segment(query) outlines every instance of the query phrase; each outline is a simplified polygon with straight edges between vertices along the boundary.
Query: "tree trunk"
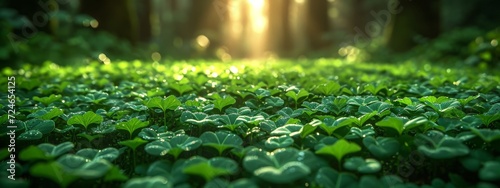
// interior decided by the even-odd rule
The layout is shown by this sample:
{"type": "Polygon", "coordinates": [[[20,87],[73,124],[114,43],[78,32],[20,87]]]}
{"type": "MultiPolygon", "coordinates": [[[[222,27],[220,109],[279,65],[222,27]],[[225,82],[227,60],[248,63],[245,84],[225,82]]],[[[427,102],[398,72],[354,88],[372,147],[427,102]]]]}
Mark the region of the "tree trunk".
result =
{"type": "Polygon", "coordinates": [[[324,34],[329,31],[329,26],[328,7],[329,5],[327,0],[315,0],[313,1],[307,1],[308,10],[307,11],[307,33],[309,40],[309,45],[312,50],[319,49],[329,44],[324,39],[324,34]]]}
{"type": "Polygon", "coordinates": [[[134,4],[134,0],[115,1],[113,0],[85,0],[81,2],[80,12],[91,16],[98,20],[99,24],[98,29],[107,31],[121,38],[126,39],[130,41],[134,44],[138,42],[138,20],[134,4]]]}
{"type": "Polygon", "coordinates": [[[392,16],[391,22],[386,30],[386,40],[388,48],[396,52],[403,52],[409,50],[419,43],[415,39],[419,37],[422,37],[426,39],[431,39],[437,37],[440,32],[439,1],[431,0],[420,0],[418,1],[398,1],[401,3],[402,11],[398,14],[392,16]]]}
{"type": "Polygon", "coordinates": [[[266,1],[269,3],[268,14],[269,15],[268,19],[268,36],[267,34],[268,40],[268,50],[278,54],[282,54],[292,49],[293,43],[291,39],[289,14],[290,0],[273,0],[271,1],[266,1]]]}

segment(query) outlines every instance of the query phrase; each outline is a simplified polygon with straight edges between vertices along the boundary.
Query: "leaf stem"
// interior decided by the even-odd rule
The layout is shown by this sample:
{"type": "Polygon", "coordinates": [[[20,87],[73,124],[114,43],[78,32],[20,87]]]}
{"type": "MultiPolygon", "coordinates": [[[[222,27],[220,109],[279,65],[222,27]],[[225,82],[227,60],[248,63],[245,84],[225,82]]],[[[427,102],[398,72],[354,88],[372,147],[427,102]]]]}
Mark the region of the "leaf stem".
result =
{"type": "Polygon", "coordinates": [[[164,119],[164,126],[167,127],[167,121],[166,123],[167,119],[166,114],[166,110],[163,111],[164,119]]]}

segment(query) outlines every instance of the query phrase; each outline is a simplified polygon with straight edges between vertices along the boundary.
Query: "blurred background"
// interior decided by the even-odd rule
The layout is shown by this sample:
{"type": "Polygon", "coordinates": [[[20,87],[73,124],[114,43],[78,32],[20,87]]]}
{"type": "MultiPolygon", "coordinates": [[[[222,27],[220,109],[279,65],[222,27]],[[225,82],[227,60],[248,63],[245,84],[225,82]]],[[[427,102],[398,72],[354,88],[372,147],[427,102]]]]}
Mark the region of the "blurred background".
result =
{"type": "Polygon", "coordinates": [[[0,59],[2,67],[14,67],[24,64],[40,64],[48,60],[61,65],[97,61],[107,64],[114,61],[139,59],[145,61],[185,60],[190,59],[209,59],[227,61],[238,59],[317,58],[344,58],[349,61],[399,62],[409,60],[440,62],[457,62],[469,65],[486,67],[498,65],[500,59],[498,42],[500,38],[500,1],[494,0],[292,0],[117,0],[0,0],[0,59]]]}

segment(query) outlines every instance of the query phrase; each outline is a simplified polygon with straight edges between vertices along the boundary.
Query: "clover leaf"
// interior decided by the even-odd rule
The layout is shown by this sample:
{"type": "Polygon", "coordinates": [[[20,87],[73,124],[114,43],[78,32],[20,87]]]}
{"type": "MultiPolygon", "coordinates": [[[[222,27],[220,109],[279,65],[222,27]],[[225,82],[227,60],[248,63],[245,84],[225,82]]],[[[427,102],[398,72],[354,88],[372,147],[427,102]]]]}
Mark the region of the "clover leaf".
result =
{"type": "Polygon", "coordinates": [[[391,137],[378,137],[368,136],[363,139],[363,143],[364,145],[375,157],[380,158],[387,158],[395,154],[399,151],[400,144],[397,140],[391,137]]]}
{"type": "Polygon", "coordinates": [[[347,102],[347,104],[357,106],[366,106],[379,101],[377,98],[378,97],[372,96],[363,97],[361,96],[354,96],[356,97],[349,98],[347,102]]]}
{"type": "Polygon", "coordinates": [[[324,84],[319,85],[315,90],[315,92],[319,93],[323,95],[328,96],[333,94],[337,94],[342,88],[340,84],[336,82],[330,81],[324,84]]]}
{"type": "Polygon", "coordinates": [[[477,115],[482,121],[484,125],[488,126],[493,122],[500,119],[500,103],[497,103],[493,105],[492,106],[488,111],[488,112],[481,114],[477,115]]]}
{"type": "Polygon", "coordinates": [[[374,95],[381,91],[381,90],[386,89],[387,91],[387,85],[385,83],[379,82],[374,82],[376,83],[371,83],[366,85],[364,88],[364,90],[369,92],[374,95]]]}
{"type": "MultiPolygon", "coordinates": [[[[426,118],[421,116],[410,120],[408,120],[398,117],[389,116],[380,121],[376,123],[376,125],[382,127],[387,127],[396,130],[399,135],[400,135],[406,130],[407,130],[423,125],[429,125],[427,124],[436,125],[427,119],[426,118]]],[[[425,126],[425,130],[430,128],[429,126],[425,126]]]]}
{"type": "Polygon", "coordinates": [[[124,173],[120,168],[115,165],[114,164],[111,168],[103,178],[105,183],[106,182],[120,181],[121,182],[126,181],[130,178],[128,176],[124,174],[124,173]]]}
{"type": "Polygon", "coordinates": [[[460,141],[459,139],[451,137],[447,135],[443,135],[441,132],[432,130],[427,133],[426,135],[418,133],[415,141],[418,146],[418,151],[431,158],[438,159],[447,159],[465,155],[469,153],[469,148],[460,141]]]}
{"type": "Polygon", "coordinates": [[[493,158],[493,156],[489,153],[487,151],[481,150],[472,150],[469,155],[468,155],[465,157],[460,159],[461,164],[468,170],[470,171],[477,172],[482,166],[485,161],[491,161],[493,158]]]}
{"type": "Polygon", "coordinates": [[[296,137],[294,136],[300,135],[301,130],[303,126],[299,124],[288,124],[283,126],[282,126],[275,129],[271,132],[271,135],[278,136],[284,135],[288,135],[292,137],[296,137]]]}
{"type": "Polygon", "coordinates": [[[96,104],[100,104],[103,100],[106,100],[109,96],[109,94],[105,92],[101,91],[97,91],[93,90],[94,91],[88,94],[84,97],[83,96],[83,101],[90,103],[96,104]]]}
{"type": "Polygon", "coordinates": [[[195,149],[201,146],[202,142],[199,138],[187,136],[188,135],[179,135],[172,138],[168,141],[164,140],[157,140],[147,144],[145,147],[145,151],[148,153],[152,155],[161,156],[165,155],[168,153],[172,155],[176,158],[180,155],[181,152],[186,151],[190,151],[195,149]]]}
{"type": "Polygon", "coordinates": [[[357,186],[357,178],[353,174],[345,173],[340,173],[335,170],[335,169],[328,167],[323,167],[318,170],[318,172],[315,177],[315,182],[322,187],[352,187],[357,186]]]}
{"type": "Polygon", "coordinates": [[[390,110],[392,106],[389,103],[377,101],[365,106],[361,106],[358,108],[358,112],[359,112],[362,114],[369,114],[373,112],[376,112],[376,115],[380,117],[390,114],[390,110]]]}
{"type": "Polygon", "coordinates": [[[217,94],[213,94],[212,97],[214,100],[212,101],[214,105],[214,108],[218,109],[220,113],[221,112],[223,108],[236,103],[236,100],[232,97],[230,95],[224,96],[226,97],[221,97],[220,95],[216,93],[217,94]]]}
{"type": "Polygon", "coordinates": [[[272,96],[270,97],[265,99],[265,105],[275,107],[283,106],[284,104],[284,100],[279,97],[276,97],[272,96]]]}
{"type": "Polygon", "coordinates": [[[361,147],[355,143],[349,142],[344,139],[340,139],[333,144],[331,145],[327,145],[316,151],[317,154],[325,154],[334,156],[340,164],[341,159],[346,155],[352,153],[357,152],[361,150],[361,147]]]}
{"type": "Polygon", "coordinates": [[[161,139],[168,140],[175,136],[176,135],[184,135],[185,133],[183,129],[173,132],[167,130],[167,127],[162,126],[160,127],[156,125],[154,125],[146,128],[145,129],[144,127],[138,135],[138,136],[145,140],[150,140],[148,141],[155,140],[159,140],[161,139]]]}
{"type": "Polygon", "coordinates": [[[67,122],[70,125],[78,124],[83,126],[86,130],[90,124],[100,124],[103,120],[102,116],[99,115],[91,111],[87,111],[85,114],[81,115],[75,115],[68,119],[67,122]]]}
{"type": "Polygon", "coordinates": [[[167,110],[174,110],[181,105],[181,102],[173,95],[171,95],[166,98],[158,97],[154,97],[146,101],[145,100],[145,105],[149,108],[159,108],[164,112],[167,110]]]}
{"type": "Polygon", "coordinates": [[[344,138],[349,140],[356,139],[361,139],[366,137],[369,136],[375,135],[375,132],[373,126],[365,126],[361,128],[355,127],[351,127],[351,130],[350,128],[349,132],[344,138]]]}
{"type": "Polygon", "coordinates": [[[58,108],[53,107],[51,108],[44,108],[37,111],[36,112],[29,115],[26,117],[31,118],[31,117],[38,118],[44,120],[50,120],[63,114],[63,112],[62,110],[58,108]]]}
{"type": "Polygon", "coordinates": [[[59,163],[55,161],[51,161],[53,162],[39,163],[35,164],[34,166],[30,168],[30,172],[33,176],[37,177],[41,177],[49,179],[58,184],[59,186],[64,188],[67,187],[73,182],[78,179],[78,177],[72,174],[68,173],[65,172],[63,166],[59,163]]]}
{"type": "Polygon", "coordinates": [[[55,102],[61,99],[62,97],[61,95],[53,94],[49,95],[51,96],[45,97],[41,97],[35,96],[34,95],[33,100],[36,101],[40,102],[45,105],[43,106],[48,106],[54,102],[55,102]]]}
{"type": "Polygon", "coordinates": [[[30,146],[20,152],[19,157],[21,160],[30,161],[43,160],[47,160],[55,158],[59,156],[68,152],[74,148],[74,144],[70,142],[65,142],[58,145],[53,145],[48,143],[44,143],[40,144],[37,146],[30,146]]]}
{"type": "Polygon", "coordinates": [[[142,122],[137,118],[133,118],[126,122],[118,123],[115,127],[120,130],[125,130],[129,132],[129,138],[131,138],[133,133],[137,130],[147,126],[149,125],[149,121],[142,122]]]}
{"type": "Polygon", "coordinates": [[[189,123],[195,125],[200,126],[198,127],[209,125],[214,123],[215,122],[213,118],[212,120],[212,117],[205,113],[201,112],[194,112],[194,113],[187,111],[186,111],[182,113],[180,118],[181,122],[189,123]]]}
{"type": "Polygon", "coordinates": [[[257,149],[250,150],[243,160],[243,166],[247,171],[252,173],[259,178],[269,182],[281,184],[282,183],[288,183],[305,177],[311,173],[316,168],[323,164],[309,151],[300,151],[294,148],[284,148],[275,150],[272,152],[268,152],[257,149]]]}
{"type": "Polygon", "coordinates": [[[278,110],[278,114],[282,116],[282,117],[289,118],[294,118],[299,116],[303,114],[304,112],[304,110],[302,109],[298,109],[294,110],[288,107],[285,107],[279,111],[278,110]]]}
{"type": "Polygon", "coordinates": [[[422,96],[427,96],[431,95],[436,91],[434,91],[431,89],[422,85],[416,84],[410,86],[410,90],[409,88],[408,91],[409,93],[413,93],[422,96]]]}
{"type": "Polygon", "coordinates": [[[265,143],[266,148],[273,150],[279,148],[284,148],[289,146],[293,144],[294,142],[294,140],[288,135],[283,135],[279,137],[274,136],[268,138],[265,143]]]}
{"type": "Polygon", "coordinates": [[[325,105],[326,109],[331,112],[332,112],[336,115],[340,115],[339,114],[344,112],[345,107],[347,106],[348,98],[344,96],[339,96],[334,98],[332,97],[326,97],[322,99],[322,104],[325,105]]]}
{"type": "Polygon", "coordinates": [[[258,98],[256,99],[262,100],[262,98],[267,97],[271,95],[270,91],[265,89],[259,88],[254,91],[255,95],[258,98]]]}
{"type": "Polygon", "coordinates": [[[147,141],[140,139],[142,138],[137,137],[132,140],[127,140],[118,142],[118,144],[126,146],[130,148],[135,151],[138,146],[139,148],[139,146],[144,144],[148,142],[147,141]]]}
{"type": "Polygon", "coordinates": [[[172,83],[168,86],[174,90],[178,92],[181,97],[184,93],[194,90],[193,89],[189,84],[182,84],[172,83]]]}
{"type": "Polygon", "coordinates": [[[285,95],[291,98],[295,101],[295,108],[297,108],[298,104],[298,100],[302,98],[307,97],[309,94],[309,92],[303,89],[300,89],[298,93],[292,90],[288,91],[285,95]]]}
{"type": "Polygon", "coordinates": [[[352,118],[346,117],[342,117],[335,120],[332,118],[326,118],[322,120],[324,121],[314,120],[310,123],[313,124],[318,124],[320,128],[324,130],[328,135],[332,135],[335,130],[336,132],[336,130],[350,125],[355,122],[352,118]]]}
{"type": "Polygon", "coordinates": [[[500,113],[491,115],[487,114],[480,114],[476,116],[479,117],[483,123],[484,125],[489,126],[491,123],[500,119],[500,113]]]}
{"type": "Polygon", "coordinates": [[[18,137],[19,140],[34,140],[41,139],[45,133],[46,134],[47,134],[51,132],[55,129],[55,122],[52,120],[51,120],[32,119],[25,122],[26,131],[20,134],[18,137]]]}
{"type": "Polygon", "coordinates": [[[87,179],[103,177],[111,168],[112,164],[105,159],[90,160],[84,157],[76,155],[70,154],[66,154],[58,159],[57,161],[62,167],[64,171],[70,174],[87,179]]]}
{"type": "Polygon", "coordinates": [[[228,175],[236,173],[238,169],[238,164],[234,160],[227,158],[221,157],[217,157],[209,159],[206,159],[202,157],[193,157],[187,160],[184,168],[183,172],[187,174],[197,175],[203,177],[207,182],[218,176],[224,175],[228,175]]]}
{"type": "Polygon", "coordinates": [[[70,142],[64,142],[58,145],[54,145],[47,143],[43,143],[38,145],[38,149],[39,148],[45,152],[46,152],[46,154],[50,156],[57,157],[70,151],[74,148],[74,144],[70,142]]]}
{"type": "Polygon", "coordinates": [[[372,118],[374,116],[378,114],[381,115],[377,112],[379,111],[373,111],[373,112],[365,114],[357,118],[355,117],[350,116],[353,121],[353,123],[361,127],[364,126],[365,122],[372,118]]]}
{"type": "Polygon", "coordinates": [[[495,181],[500,180],[500,172],[497,170],[500,169],[500,162],[496,161],[487,161],[486,163],[485,161],[483,168],[479,171],[479,175],[480,179],[488,181],[495,181]]]}
{"type": "Polygon", "coordinates": [[[475,134],[481,138],[483,140],[487,142],[492,142],[492,141],[500,139],[500,130],[482,129],[471,128],[470,130],[475,134]]]}
{"type": "Polygon", "coordinates": [[[80,150],[77,152],[76,151],[76,155],[83,157],[90,160],[95,160],[104,159],[108,161],[109,162],[111,162],[116,159],[120,155],[119,151],[115,148],[110,147],[101,150],[89,148],[85,148],[80,150]]]}
{"type": "Polygon", "coordinates": [[[300,137],[303,139],[309,135],[310,134],[314,132],[318,126],[318,123],[309,123],[305,125],[300,129],[300,137]]]}
{"type": "Polygon", "coordinates": [[[219,155],[222,155],[222,152],[229,148],[240,147],[243,143],[242,139],[237,135],[235,134],[219,131],[217,132],[206,132],[201,135],[200,138],[203,142],[203,146],[208,146],[216,149],[219,153],[219,155]]]}
{"type": "Polygon", "coordinates": [[[229,130],[233,131],[238,127],[242,125],[243,125],[249,121],[250,117],[241,115],[234,113],[231,114],[223,115],[217,117],[217,120],[222,123],[222,127],[228,128],[229,130]]]}
{"type": "Polygon", "coordinates": [[[374,159],[364,159],[361,157],[351,157],[353,158],[346,159],[346,161],[344,163],[344,168],[348,169],[349,170],[356,171],[358,172],[367,174],[368,173],[375,173],[381,170],[381,163],[374,159]]]}
{"type": "Polygon", "coordinates": [[[152,177],[147,177],[133,178],[126,182],[124,186],[124,188],[145,188],[143,187],[152,188],[162,187],[165,188],[173,188],[173,186],[172,184],[167,178],[159,176],[156,176],[152,177]]]}

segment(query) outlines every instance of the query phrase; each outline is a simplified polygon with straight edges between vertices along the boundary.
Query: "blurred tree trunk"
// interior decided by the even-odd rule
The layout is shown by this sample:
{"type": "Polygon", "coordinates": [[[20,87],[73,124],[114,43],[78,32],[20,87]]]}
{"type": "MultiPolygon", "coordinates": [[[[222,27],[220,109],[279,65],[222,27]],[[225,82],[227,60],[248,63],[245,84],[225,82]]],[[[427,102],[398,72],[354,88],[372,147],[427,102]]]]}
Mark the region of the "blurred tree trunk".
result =
{"type": "Polygon", "coordinates": [[[107,31],[121,38],[126,39],[130,41],[135,45],[138,41],[139,25],[138,21],[137,12],[134,0],[124,0],[120,1],[108,0],[83,0],[80,5],[82,13],[87,14],[93,17],[98,20],[99,24],[99,29],[107,31]]]}
{"type": "Polygon", "coordinates": [[[187,21],[188,22],[183,24],[181,35],[183,39],[192,39],[196,37],[198,31],[204,27],[207,27],[209,24],[202,22],[209,20],[205,18],[207,18],[207,14],[210,10],[214,8],[213,4],[215,0],[193,0],[191,5],[191,9],[189,11],[189,16],[187,21]]]}
{"type": "MultiPolygon", "coordinates": [[[[350,2],[344,2],[346,7],[348,11],[346,14],[348,15],[347,21],[348,27],[348,31],[349,31],[354,35],[359,34],[359,31],[355,28],[360,28],[364,33],[365,27],[365,26],[368,20],[367,20],[369,13],[369,11],[367,11],[363,8],[364,0],[347,0],[350,2]]],[[[342,17],[339,19],[343,19],[342,17]]]]}
{"type": "Polygon", "coordinates": [[[327,45],[327,43],[324,39],[324,34],[329,31],[329,23],[328,10],[329,4],[327,0],[316,0],[312,1],[307,1],[308,10],[307,11],[307,19],[306,17],[307,23],[307,36],[309,40],[309,45],[311,49],[318,49],[323,47],[327,45]]]}
{"type": "Polygon", "coordinates": [[[403,52],[412,48],[418,44],[416,40],[419,36],[425,39],[431,39],[437,37],[440,33],[439,1],[433,0],[420,0],[418,1],[399,1],[400,5],[403,9],[399,14],[393,15],[391,22],[386,29],[386,40],[388,48],[396,52],[403,52]]]}
{"type": "Polygon", "coordinates": [[[139,7],[138,14],[138,40],[142,42],[148,42],[151,40],[152,34],[152,30],[150,17],[151,11],[151,0],[141,0],[140,2],[136,3],[140,8],[139,7]]]}
{"type": "Polygon", "coordinates": [[[282,54],[288,51],[292,48],[293,44],[291,39],[289,18],[289,14],[290,0],[273,0],[271,1],[267,1],[269,4],[268,12],[269,17],[268,27],[268,50],[274,52],[278,54],[282,54]]]}

